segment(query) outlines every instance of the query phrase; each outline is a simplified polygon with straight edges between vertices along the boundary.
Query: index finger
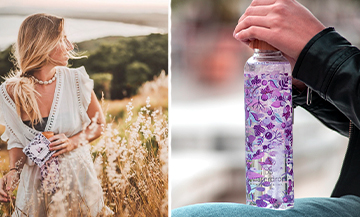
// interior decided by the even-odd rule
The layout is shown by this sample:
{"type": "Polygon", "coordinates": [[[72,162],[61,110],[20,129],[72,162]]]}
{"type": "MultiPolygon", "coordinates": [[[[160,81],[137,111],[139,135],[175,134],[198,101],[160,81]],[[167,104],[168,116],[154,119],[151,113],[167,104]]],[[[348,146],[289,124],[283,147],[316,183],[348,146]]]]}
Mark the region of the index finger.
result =
{"type": "Polygon", "coordinates": [[[52,142],[56,140],[58,140],[62,138],[62,135],[61,134],[57,134],[47,139],[51,142],[52,142]]]}
{"type": "Polygon", "coordinates": [[[264,16],[268,15],[271,9],[270,7],[266,6],[259,6],[255,7],[249,6],[246,10],[244,14],[239,18],[238,23],[239,23],[245,19],[246,17],[253,16],[264,16]]]}
{"type": "Polygon", "coordinates": [[[251,6],[267,5],[275,4],[274,3],[278,0],[253,0],[250,5],[251,6]]]}

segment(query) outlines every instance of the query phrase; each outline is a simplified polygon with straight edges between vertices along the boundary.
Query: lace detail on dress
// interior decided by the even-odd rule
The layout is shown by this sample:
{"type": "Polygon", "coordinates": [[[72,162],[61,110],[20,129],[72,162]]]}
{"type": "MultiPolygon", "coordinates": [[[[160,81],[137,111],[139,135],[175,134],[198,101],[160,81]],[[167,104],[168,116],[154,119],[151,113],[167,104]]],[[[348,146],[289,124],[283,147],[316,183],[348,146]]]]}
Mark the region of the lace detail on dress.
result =
{"type": "Polygon", "coordinates": [[[57,86],[55,90],[56,91],[54,95],[53,103],[53,107],[51,109],[51,114],[49,114],[48,124],[45,129],[47,130],[45,131],[50,131],[51,127],[52,128],[54,120],[55,120],[55,116],[58,106],[58,102],[59,102],[62,83],[62,73],[60,73],[58,72],[56,76],[57,76],[57,86]]]}
{"type": "Polygon", "coordinates": [[[82,121],[83,119],[83,115],[84,115],[82,107],[83,107],[81,101],[80,89],[79,76],[79,71],[76,71],[75,76],[76,83],[77,97],[78,103],[80,110],[80,115],[82,121]]]}
{"type": "MultiPolygon", "coordinates": [[[[4,98],[6,103],[15,111],[13,112],[18,112],[16,111],[16,107],[15,104],[8,93],[6,89],[6,82],[2,85],[1,86],[1,93],[4,98]]],[[[10,133],[16,137],[16,135],[12,128],[11,128],[7,122],[5,122],[5,126],[10,132],[10,133]]]]}
{"type": "Polygon", "coordinates": [[[8,104],[16,111],[16,107],[9,95],[6,89],[6,83],[5,83],[0,87],[2,87],[1,90],[1,92],[5,99],[8,104]]]}

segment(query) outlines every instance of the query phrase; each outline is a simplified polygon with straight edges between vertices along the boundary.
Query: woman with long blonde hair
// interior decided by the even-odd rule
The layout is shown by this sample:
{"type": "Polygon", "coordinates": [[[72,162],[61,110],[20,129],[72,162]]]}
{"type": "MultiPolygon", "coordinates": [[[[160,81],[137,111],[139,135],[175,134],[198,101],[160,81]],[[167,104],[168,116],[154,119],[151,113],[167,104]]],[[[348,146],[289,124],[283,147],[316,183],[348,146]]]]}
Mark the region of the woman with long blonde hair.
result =
{"type": "Polygon", "coordinates": [[[0,181],[0,202],[8,202],[12,200],[11,195],[12,190],[18,186],[15,210],[12,216],[45,216],[52,215],[65,216],[71,214],[71,216],[99,216],[105,209],[101,187],[96,175],[90,153],[88,143],[100,136],[105,120],[98,101],[93,90],[93,83],[83,67],[77,68],[68,68],[68,59],[74,57],[73,46],[67,38],[64,29],[64,19],[59,17],[47,14],[35,14],[27,17],[21,25],[13,53],[16,70],[9,75],[6,80],[0,87],[0,123],[7,128],[0,139],[7,141],[10,161],[10,170],[0,181]],[[45,171],[50,174],[50,181],[45,183],[43,171],[23,153],[23,148],[30,143],[38,133],[46,131],[55,133],[49,137],[50,145],[50,151],[56,151],[45,171]]]}

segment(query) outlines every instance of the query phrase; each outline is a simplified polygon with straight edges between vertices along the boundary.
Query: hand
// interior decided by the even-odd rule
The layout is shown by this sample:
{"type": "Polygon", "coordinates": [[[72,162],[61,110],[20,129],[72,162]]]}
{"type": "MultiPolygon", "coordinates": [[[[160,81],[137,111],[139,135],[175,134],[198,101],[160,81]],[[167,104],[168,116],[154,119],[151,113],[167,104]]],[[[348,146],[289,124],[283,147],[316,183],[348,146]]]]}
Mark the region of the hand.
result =
{"type": "Polygon", "coordinates": [[[0,202],[9,202],[11,201],[10,196],[12,191],[16,188],[18,180],[19,180],[19,175],[18,171],[14,170],[10,171],[0,179],[0,202]]]}
{"type": "Polygon", "coordinates": [[[254,39],[258,39],[266,42],[283,52],[293,66],[302,50],[312,37],[313,37],[326,27],[306,8],[295,0],[253,0],[252,2],[245,12],[240,18],[234,32],[234,37],[239,40],[247,44],[254,39]]]}
{"type": "Polygon", "coordinates": [[[50,150],[51,151],[56,150],[55,154],[52,156],[55,157],[64,153],[69,152],[76,148],[77,148],[76,144],[74,143],[67,137],[63,134],[58,134],[54,136],[48,139],[51,143],[49,144],[50,150]]]}

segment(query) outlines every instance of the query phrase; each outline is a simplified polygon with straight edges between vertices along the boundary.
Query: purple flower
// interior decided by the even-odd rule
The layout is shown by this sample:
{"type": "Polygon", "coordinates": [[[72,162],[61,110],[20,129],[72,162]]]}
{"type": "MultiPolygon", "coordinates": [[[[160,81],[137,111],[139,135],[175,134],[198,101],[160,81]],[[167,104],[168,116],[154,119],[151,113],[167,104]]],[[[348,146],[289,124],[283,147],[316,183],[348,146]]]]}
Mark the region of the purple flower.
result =
{"type": "Polygon", "coordinates": [[[256,203],[258,207],[266,207],[267,205],[267,203],[260,199],[255,201],[257,202],[256,203]]]}
{"type": "Polygon", "coordinates": [[[276,126],[274,124],[270,122],[268,125],[265,126],[269,129],[271,129],[276,126]]]}
{"type": "Polygon", "coordinates": [[[262,80],[257,77],[259,76],[254,76],[256,77],[252,80],[251,81],[252,84],[255,85],[260,83],[261,81],[262,80]]]}
{"type": "Polygon", "coordinates": [[[287,190],[287,192],[289,195],[292,191],[292,186],[289,186],[287,190]]]}
{"type": "Polygon", "coordinates": [[[289,129],[287,129],[285,130],[286,136],[287,137],[289,137],[292,133],[293,132],[289,129]]]}
{"type": "Polygon", "coordinates": [[[263,80],[262,83],[263,86],[267,85],[268,82],[265,80],[263,80]]]}
{"type": "Polygon", "coordinates": [[[269,201],[271,198],[271,196],[267,194],[264,194],[264,195],[257,197],[262,200],[269,201]]]}
{"type": "Polygon", "coordinates": [[[290,116],[290,112],[286,112],[285,114],[284,112],[282,116],[285,117],[285,118],[287,121],[290,116]]]}
{"type": "Polygon", "coordinates": [[[277,199],[273,198],[272,198],[268,201],[272,204],[273,204],[277,202],[277,199]]]}
{"type": "Polygon", "coordinates": [[[267,87],[261,90],[261,94],[266,94],[271,93],[269,94],[273,93],[273,90],[270,89],[269,86],[265,86],[267,87]]]}
{"type": "Polygon", "coordinates": [[[257,136],[261,135],[260,134],[265,132],[265,128],[261,127],[261,125],[255,125],[254,128],[256,137],[257,136]]]}

